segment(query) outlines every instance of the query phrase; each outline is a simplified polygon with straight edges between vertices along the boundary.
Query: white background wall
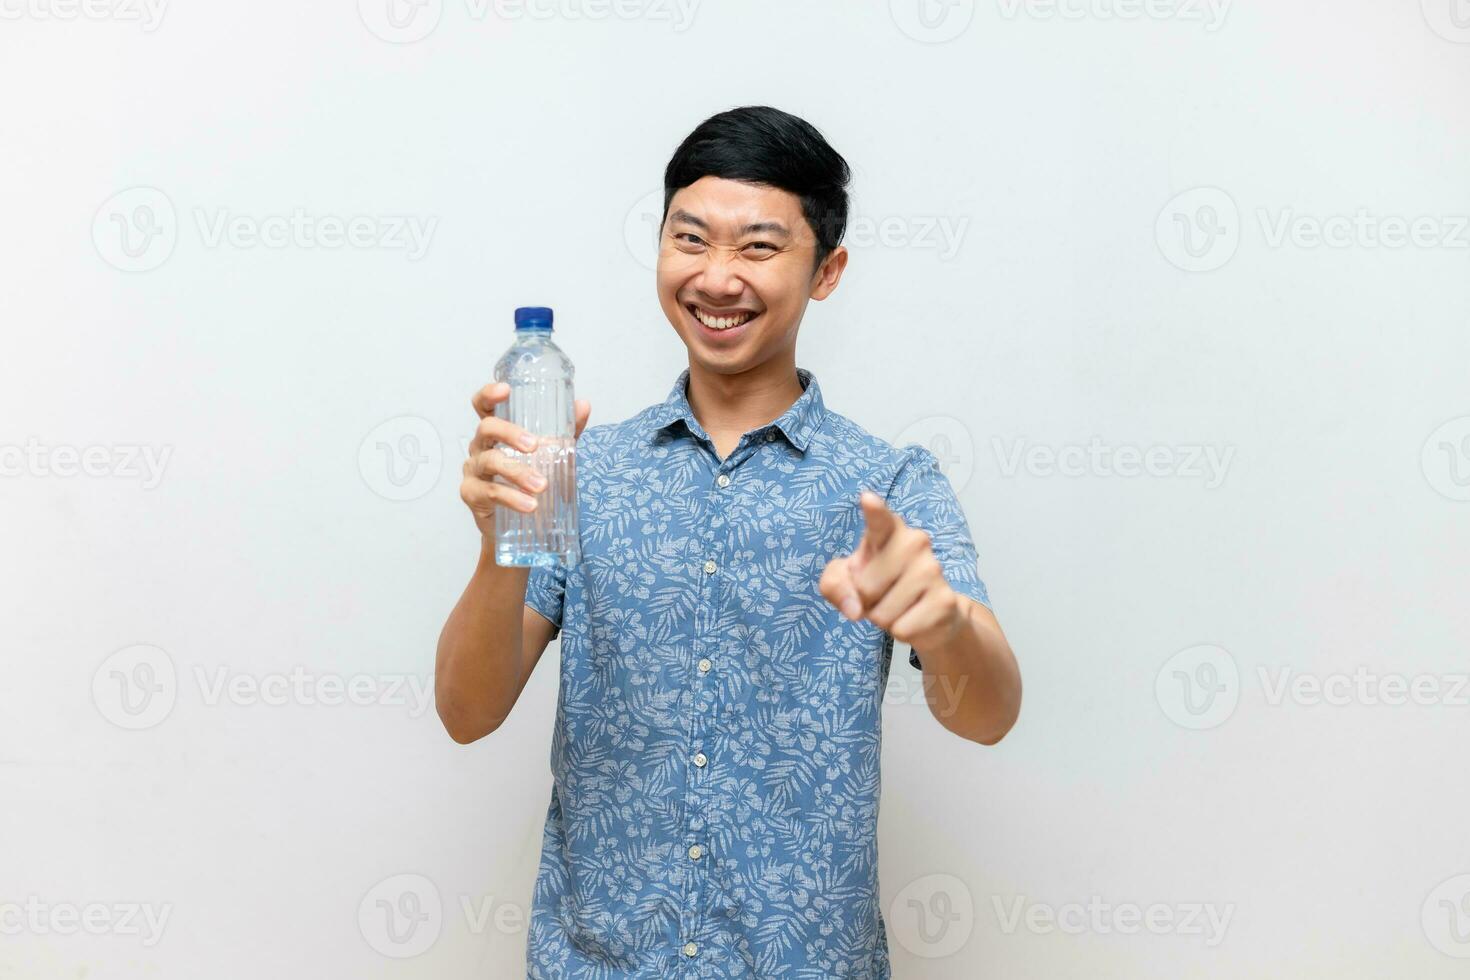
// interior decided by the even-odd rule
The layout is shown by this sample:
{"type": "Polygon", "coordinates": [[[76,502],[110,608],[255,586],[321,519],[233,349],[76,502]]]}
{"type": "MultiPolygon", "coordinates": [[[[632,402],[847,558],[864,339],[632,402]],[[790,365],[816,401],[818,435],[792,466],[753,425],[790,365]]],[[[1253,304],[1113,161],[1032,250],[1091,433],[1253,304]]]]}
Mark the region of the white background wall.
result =
{"type": "Polygon", "coordinates": [[[519,975],[549,779],[555,648],[500,733],[466,749],[443,734],[428,695],[436,633],[474,563],[477,540],[455,492],[471,395],[509,341],[512,306],[550,303],[596,422],[621,419],[665,395],[685,356],[655,302],[645,215],[674,145],[706,115],[737,104],[772,103],[810,118],[855,166],[853,261],[838,294],[809,312],[799,353],[833,406],[891,441],[922,440],[944,456],[976,533],[983,571],[1026,676],[1023,721],[999,748],[962,743],[932,720],[900,655],[888,708],[881,872],[897,976],[919,978],[1462,977],[1470,951],[1466,658],[1470,480],[1470,11],[1463,0],[1306,2],[1134,0],[748,1],[597,0],[429,0],[390,23],[386,0],[337,3],[0,0],[0,466],[0,650],[0,978],[509,977],[519,975]],[[332,247],[330,223],[357,218],[360,242],[332,247]],[[389,923],[419,900],[419,929],[389,923]]]}

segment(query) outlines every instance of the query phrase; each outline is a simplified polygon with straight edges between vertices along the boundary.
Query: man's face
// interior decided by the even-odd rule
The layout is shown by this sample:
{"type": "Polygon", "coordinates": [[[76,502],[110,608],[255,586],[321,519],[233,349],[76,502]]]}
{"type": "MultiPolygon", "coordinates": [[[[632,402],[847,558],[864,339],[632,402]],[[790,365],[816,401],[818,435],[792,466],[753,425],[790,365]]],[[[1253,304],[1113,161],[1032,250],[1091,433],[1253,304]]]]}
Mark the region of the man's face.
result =
{"type": "Polygon", "coordinates": [[[846,249],[839,247],[814,270],[817,242],[796,195],[780,189],[706,176],[674,194],[661,233],[656,279],[660,305],[689,350],[691,358],[711,371],[724,374],[741,373],[794,346],[799,326],[809,299],[823,300],[835,289],[846,262],[846,249]]]}

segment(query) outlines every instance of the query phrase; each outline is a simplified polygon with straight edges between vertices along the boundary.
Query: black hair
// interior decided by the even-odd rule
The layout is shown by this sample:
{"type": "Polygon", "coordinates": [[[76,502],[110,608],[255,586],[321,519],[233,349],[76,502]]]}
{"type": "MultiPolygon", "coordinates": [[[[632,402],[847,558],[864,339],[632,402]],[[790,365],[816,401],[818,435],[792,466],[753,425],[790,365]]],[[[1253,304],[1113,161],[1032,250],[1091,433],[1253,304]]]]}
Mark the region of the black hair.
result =
{"type": "Polygon", "coordinates": [[[774,187],[799,196],[805,218],[816,236],[817,268],[840,243],[847,227],[849,202],[846,188],[852,176],[848,165],[816,128],[801,118],[768,106],[747,106],[724,111],[705,120],[677,147],[665,170],[664,221],[674,193],[707,175],[774,187]]]}

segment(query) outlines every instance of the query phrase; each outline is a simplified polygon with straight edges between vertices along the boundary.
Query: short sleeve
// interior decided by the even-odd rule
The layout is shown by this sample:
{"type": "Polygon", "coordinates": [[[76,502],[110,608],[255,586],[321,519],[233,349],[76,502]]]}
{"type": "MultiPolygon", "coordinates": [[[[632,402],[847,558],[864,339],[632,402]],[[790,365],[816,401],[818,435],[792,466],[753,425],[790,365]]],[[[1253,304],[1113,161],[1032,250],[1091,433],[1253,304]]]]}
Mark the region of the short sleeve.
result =
{"type": "MultiPolygon", "coordinates": [[[[977,551],[965,515],[951,484],[942,471],[937,457],[921,445],[914,443],[903,447],[905,458],[888,497],[887,504],[908,526],[921,528],[930,534],[932,551],[939,561],[946,581],[953,590],[991,608],[988,591],[979,574],[977,551]]],[[[917,653],[910,649],[909,661],[916,669],[921,667],[917,653]]]]}
{"type": "Polygon", "coordinates": [[[525,604],[551,622],[556,629],[553,636],[561,629],[567,571],[565,564],[559,562],[552,565],[531,567],[526,586],[525,604]]]}

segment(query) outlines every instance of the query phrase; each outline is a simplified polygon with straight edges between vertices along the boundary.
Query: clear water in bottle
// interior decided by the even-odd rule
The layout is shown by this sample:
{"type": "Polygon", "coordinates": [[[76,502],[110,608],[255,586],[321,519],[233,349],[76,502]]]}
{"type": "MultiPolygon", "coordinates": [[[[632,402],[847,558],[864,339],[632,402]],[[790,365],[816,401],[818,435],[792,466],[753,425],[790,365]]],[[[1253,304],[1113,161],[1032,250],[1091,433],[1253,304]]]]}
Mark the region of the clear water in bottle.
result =
{"type": "Polygon", "coordinates": [[[495,366],[495,381],[510,383],[510,397],[496,406],[496,415],[523,427],[537,437],[537,447],[528,453],[504,444],[497,447],[511,459],[529,464],[547,479],[547,487],[536,496],[538,507],[528,514],[501,506],[496,511],[496,562],[502,566],[574,565],[581,559],[575,474],[574,366],[566,355],[552,340],[552,310],[544,307],[525,307],[515,310],[515,342],[495,366]]]}

